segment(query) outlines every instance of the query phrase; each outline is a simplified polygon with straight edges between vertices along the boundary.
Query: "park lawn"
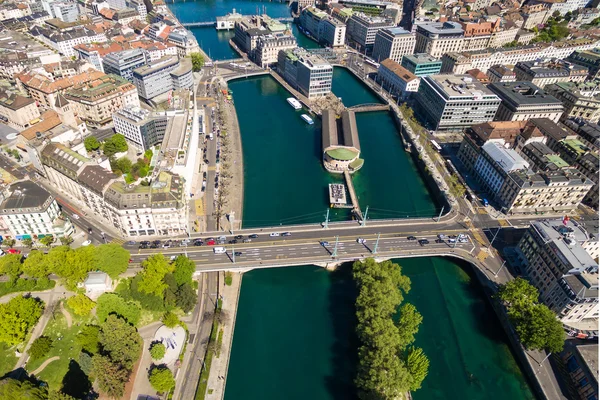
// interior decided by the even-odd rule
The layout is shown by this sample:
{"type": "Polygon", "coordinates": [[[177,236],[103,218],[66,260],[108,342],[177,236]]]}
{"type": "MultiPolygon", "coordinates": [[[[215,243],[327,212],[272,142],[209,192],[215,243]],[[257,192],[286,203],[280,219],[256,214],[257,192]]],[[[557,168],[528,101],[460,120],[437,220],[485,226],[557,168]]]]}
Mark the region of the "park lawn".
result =
{"type": "Polygon", "coordinates": [[[50,390],[59,390],[62,386],[63,379],[69,368],[70,359],[78,360],[81,349],[76,340],[76,336],[81,328],[77,323],[78,321],[74,318],[72,327],[67,329],[67,321],[57,305],[51,320],[45,328],[43,335],[53,339],[53,346],[47,355],[40,359],[33,361],[27,363],[27,371],[30,373],[40,366],[46,360],[57,355],[61,358],[52,362],[36,377],[39,379],[48,383],[50,390]]]}
{"type": "Polygon", "coordinates": [[[0,342],[0,354],[2,354],[2,357],[0,357],[0,376],[4,376],[7,373],[13,370],[16,363],[18,359],[15,355],[16,346],[8,346],[7,344],[0,342]]]}

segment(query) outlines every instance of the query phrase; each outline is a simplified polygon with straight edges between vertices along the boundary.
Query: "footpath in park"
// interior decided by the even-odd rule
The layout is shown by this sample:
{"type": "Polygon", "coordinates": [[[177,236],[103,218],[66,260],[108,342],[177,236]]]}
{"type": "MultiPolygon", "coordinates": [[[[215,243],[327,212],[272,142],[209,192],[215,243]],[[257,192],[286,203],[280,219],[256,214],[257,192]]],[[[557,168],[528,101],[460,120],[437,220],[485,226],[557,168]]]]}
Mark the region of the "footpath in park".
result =
{"type": "Polygon", "coordinates": [[[218,400],[223,399],[232,344],[238,303],[241,286],[242,275],[238,273],[233,273],[231,286],[225,285],[223,281],[220,291],[223,295],[222,300],[222,322],[219,326],[219,330],[223,330],[222,344],[220,350],[219,356],[216,355],[213,357],[208,380],[206,400],[218,400]]]}

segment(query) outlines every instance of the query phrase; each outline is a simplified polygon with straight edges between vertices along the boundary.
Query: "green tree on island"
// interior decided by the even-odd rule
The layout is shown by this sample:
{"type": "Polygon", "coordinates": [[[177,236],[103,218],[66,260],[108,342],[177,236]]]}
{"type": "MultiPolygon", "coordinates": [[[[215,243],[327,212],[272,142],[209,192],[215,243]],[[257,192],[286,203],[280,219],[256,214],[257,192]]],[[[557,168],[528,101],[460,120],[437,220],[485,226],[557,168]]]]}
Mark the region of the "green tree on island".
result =
{"type": "Polygon", "coordinates": [[[197,72],[201,70],[201,69],[204,65],[205,62],[204,57],[201,53],[191,53],[190,58],[191,56],[193,72],[197,72]]]}
{"type": "Polygon", "coordinates": [[[353,273],[359,292],[356,302],[357,332],[360,343],[358,358],[359,364],[355,382],[359,391],[359,398],[366,400],[400,398],[407,392],[419,389],[428,372],[429,361],[421,349],[410,346],[414,341],[414,337],[422,320],[421,316],[413,305],[407,303],[400,307],[405,295],[410,289],[410,279],[402,274],[400,266],[389,261],[379,263],[370,258],[363,261],[356,261],[353,266],[353,273]],[[394,317],[399,313],[399,321],[395,322],[394,317]]]}

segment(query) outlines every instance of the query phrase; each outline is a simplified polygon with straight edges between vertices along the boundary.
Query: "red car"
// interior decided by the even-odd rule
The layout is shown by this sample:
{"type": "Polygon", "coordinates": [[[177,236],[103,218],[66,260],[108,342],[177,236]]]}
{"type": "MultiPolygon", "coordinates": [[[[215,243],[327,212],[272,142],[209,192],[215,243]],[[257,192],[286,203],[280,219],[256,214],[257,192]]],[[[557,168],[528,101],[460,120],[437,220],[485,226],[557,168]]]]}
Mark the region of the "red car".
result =
{"type": "Polygon", "coordinates": [[[213,240],[208,240],[206,243],[207,246],[213,246],[215,245],[215,241],[213,240]]]}
{"type": "Polygon", "coordinates": [[[13,248],[6,250],[6,253],[11,254],[21,254],[21,251],[16,249],[11,249],[13,248]]]}

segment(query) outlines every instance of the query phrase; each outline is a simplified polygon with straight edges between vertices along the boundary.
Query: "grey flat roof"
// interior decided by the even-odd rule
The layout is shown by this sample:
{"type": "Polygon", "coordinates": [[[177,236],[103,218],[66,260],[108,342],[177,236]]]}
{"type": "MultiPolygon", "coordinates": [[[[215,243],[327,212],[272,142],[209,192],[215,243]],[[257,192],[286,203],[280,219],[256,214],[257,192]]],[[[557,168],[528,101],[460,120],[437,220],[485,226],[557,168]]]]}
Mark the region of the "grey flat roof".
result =
{"type": "Polygon", "coordinates": [[[548,94],[542,89],[530,82],[524,81],[518,81],[514,82],[499,82],[493,83],[488,86],[489,89],[496,94],[504,101],[516,106],[525,105],[548,105],[552,104],[563,105],[560,101],[554,97],[548,94]]]}
{"type": "Polygon", "coordinates": [[[421,29],[426,31],[432,34],[449,35],[454,35],[463,34],[464,32],[461,24],[457,22],[448,21],[446,22],[435,22],[415,23],[417,29],[421,29]]]}
{"type": "Polygon", "coordinates": [[[390,32],[395,36],[400,35],[411,35],[411,32],[408,31],[400,27],[393,27],[395,28],[390,28],[384,29],[390,32]]]}
{"type": "Polygon", "coordinates": [[[591,298],[598,298],[598,273],[596,272],[594,273],[590,273],[572,274],[563,276],[562,278],[568,285],[578,298],[582,299],[591,298]]]}
{"type": "Polygon", "coordinates": [[[360,146],[356,121],[355,115],[354,111],[343,111],[341,115],[342,119],[342,125],[344,141],[344,145],[348,147],[353,147],[360,151],[360,146]]]}
{"type": "Polygon", "coordinates": [[[403,58],[405,58],[409,60],[415,64],[438,63],[441,64],[442,62],[441,60],[430,55],[426,53],[415,53],[417,54],[408,55],[404,55],[403,58]]]}
{"type": "Polygon", "coordinates": [[[598,344],[585,344],[583,345],[576,345],[575,347],[580,356],[590,371],[593,378],[597,379],[598,374],[599,370],[598,365],[598,350],[599,352],[598,344]]]}
{"type": "Polygon", "coordinates": [[[10,186],[10,194],[2,203],[0,211],[5,214],[17,213],[21,214],[23,209],[40,209],[51,196],[45,189],[33,182],[28,180],[15,183],[10,186]]]}
{"type": "Polygon", "coordinates": [[[338,145],[337,123],[336,118],[336,113],[332,110],[322,110],[322,150],[324,151],[329,147],[338,145]]]}

